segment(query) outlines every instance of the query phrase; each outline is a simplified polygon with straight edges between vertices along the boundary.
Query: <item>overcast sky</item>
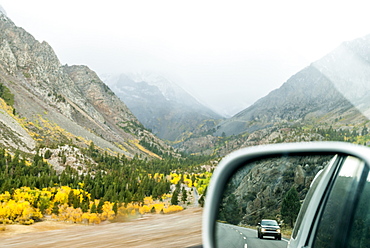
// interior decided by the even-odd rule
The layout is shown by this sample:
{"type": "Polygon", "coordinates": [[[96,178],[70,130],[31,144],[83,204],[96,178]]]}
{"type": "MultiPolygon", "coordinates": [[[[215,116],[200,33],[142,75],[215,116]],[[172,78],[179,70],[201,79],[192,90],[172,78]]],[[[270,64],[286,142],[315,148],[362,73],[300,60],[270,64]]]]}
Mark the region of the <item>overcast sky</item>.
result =
{"type": "Polygon", "coordinates": [[[99,74],[112,73],[149,71],[164,74],[218,112],[235,114],[282,85],[288,78],[346,41],[370,34],[370,24],[369,5],[367,1],[334,1],[314,0],[304,1],[294,0],[288,1],[265,0],[223,1],[129,0],[107,0],[103,1],[71,0],[56,1],[46,0],[0,0],[0,4],[17,26],[22,27],[40,41],[46,40],[54,49],[62,64],[82,64],[88,66],[99,74]]]}

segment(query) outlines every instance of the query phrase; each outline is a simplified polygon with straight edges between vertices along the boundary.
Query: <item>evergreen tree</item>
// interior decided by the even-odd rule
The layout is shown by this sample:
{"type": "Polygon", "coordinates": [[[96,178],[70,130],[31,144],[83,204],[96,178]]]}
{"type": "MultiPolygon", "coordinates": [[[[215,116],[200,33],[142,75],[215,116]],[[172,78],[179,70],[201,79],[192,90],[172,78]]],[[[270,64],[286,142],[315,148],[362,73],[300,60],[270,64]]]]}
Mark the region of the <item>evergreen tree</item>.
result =
{"type": "Polygon", "coordinates": [[[283,221],[291,226],[289,227],[293,227],[294,225],[295,220],[299,212],[300,208],[300,202],[299,198],[298,193],[295,187],[293,186],[287,193],[284,198],[281,207],[281,214],[283,221]]]}
{"type": "Polygon", "coordinates": [[[364,128],[362,130],[361,135],[364,136],[368,134],[368,130],[366,126],[364,126],[364,128]]]}
{"type": "Polygon", "coordinates": [[[80,206],[80,204],[79,197],[77,197],[75,196],[73,200],[73,208],[79,208],[80,206]]]}
{"type": "Polygon", "coordinates": [[[88,212],[89,208],[89,202],[88,201],[84,201],[83,203],[82,201],[81,208],[82,212],[88,212]]]}
{"type": "Polygon", "coordinates": [[[115,202],[112,208],[112,209],[115,213],[116,216],[118,212],[118,206],[117,202],[115,202]]]}
{"type": "Polygon", "coordinates": [[[97,213],[97,208],[95,203],[93,203],[90,210],[91,213],[97,213]]]}
{"type": "Polygon", "coordinates": [[[98,206],[97,207],[97,211],[96,209],[97,213],[102,213],[103,211],[102,206],[103,208],[104,202],[103,200],[100,200],[98,206]]]}
{"type": "Polygon", "coordinates": [[[59,213],[59,202],[54,202],[53,208],[52,209],[52,213],[58,215],[59,213]]]}
{"type": "Polygon", "coordinates": [[[44,155],[45,160],[46,159],[49,159],[50,158],[52,154],[50,150],[48,149],[47,149],[44,155]]]}
{"type": "Polygon", "coordinates": [[[68,206],[72,206],[74,202],[75,196],[73,190],[71,190],[68,195],[68,206]]]}
{"type": "Polygon", "coordinates": [[[179,191],[177,190],[175,190],[172,195],[171,202],[172,205],[178,205],[179,201],[178,200],[179,191]]]}
{"type": "Polygon", "coordinates": [[[242,213],[235,196],[234,194],[230,194],[227,198],[224,198],[224,202],[221,204],[219,214],[219,219],[235,225],[238,225],[242,218],[242,213]]]}
{"type": "Polygon", "coordinates": [[[152,207],[150,212],[152,213],[156,213],[155,207],[154,206],[152,207]]]}
{"type": "Polygon", "coordinates": [[[181,199],[184,204],[187,200],[187,192],[185,188],[183,186],[182,191],[182,195],[181,199]]]}

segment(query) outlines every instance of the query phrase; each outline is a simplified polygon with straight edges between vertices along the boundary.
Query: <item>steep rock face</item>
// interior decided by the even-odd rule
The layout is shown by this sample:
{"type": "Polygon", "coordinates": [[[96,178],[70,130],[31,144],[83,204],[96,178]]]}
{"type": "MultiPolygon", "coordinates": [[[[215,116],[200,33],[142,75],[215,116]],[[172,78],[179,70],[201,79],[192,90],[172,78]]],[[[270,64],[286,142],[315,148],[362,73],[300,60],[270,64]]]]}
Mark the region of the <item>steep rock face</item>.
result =
{"type": "Polygon", "coordinates": [[[18,123],[14,115],[11,113],[9,108],[7,108],[6,103],[0,98],[0,106],[1,104],[0,111],[0,144],[5,147],[12,147],[26,153],[32,153],[36,147],[36,143],[29,133],[18,123]]]}
{"type": "Polygon", "coordinates": [[[141,139],[146,139],[166,151],[171,149],[145,129],[122,101],[99,79],[95,73],[85,66],[62,66],[52,48],[45,42],[40,43],[31,35],[21,28],[17,27],[9,18],[0,13],[0,83],[9,88],[14,97],[14,105],[18,117],[22,117],[28,133],[32,133],[34,140],[37,136],[39,141],[48,144],[71,142],[85,144],[93,141],[97,146],[124,154],[131,157],[138,153],[147,156],[152,156],[151,152],[138,145],[141,139]]]}
{"type": "Polygon", "coordinates": [[[285,156],[283,157],[269,158],[258,160],[246,165],[233,175],[225,189],[223,201],[221,213],[221,218],[233,220],[237,224],[241,223],[247,225],[256,225],[261,219],[266,218],[281,219],[280,212],[281,205],[286,193],[293,187],[297,189],[300,200],[303,200],[315,175],[329,163],[333,156],[285,156]],[[229,209],[225,207],[229,204],[229,209]]]}
{"type": "Polygon", "coordinates": [[[145,127],[151,130],[160,138],[172,141],[177,141],[181,140],[201,126],[204,121],[211,119],[220,119],[221,117],[209,109],[205,107],[189,94],[174,83],[158,75],[148,74],[134,74],[128,75],[122,74],[118,76],[105,76],[103,80],[109,85],[112,89],[125,103],[145,127]]]}
{"type": "MultiPolygon", "coordinates": [[[[78,89],[83,92],[86,102],[82,107],[78,106],[81,113],[89,113],[90,121],[103,130],[110,128],[115,129],[115,131],[122,131],[122,129],[117,129],[117,126],[122,125],[123,127],[125,122],[131,122],[137,125],[141,125],[138,121],[131,113],[124,103],[118,99],[114,93],[101,81],[95,73],[85,66],[63,66],[64,70],[73,81],[78,89]],[[103,125],[108,124],[107,127],[103,125]]],[[[79,119],[78,115],[76,113],[76,121],[79,119]]],[[[123,136],[127,133],[122,132],[123,136]]]]}

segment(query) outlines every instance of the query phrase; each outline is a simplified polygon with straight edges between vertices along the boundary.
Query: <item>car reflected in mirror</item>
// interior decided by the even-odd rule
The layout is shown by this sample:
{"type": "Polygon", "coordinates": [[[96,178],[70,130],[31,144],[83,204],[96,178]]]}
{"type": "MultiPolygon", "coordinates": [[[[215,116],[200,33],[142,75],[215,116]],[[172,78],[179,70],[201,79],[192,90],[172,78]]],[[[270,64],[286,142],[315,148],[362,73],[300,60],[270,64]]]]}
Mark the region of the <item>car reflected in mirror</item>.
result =
{"type": "Polygon", "coordinates": [[[262,221],[257,224],[257,234],[258,238],[262,239],[265,236],[271,236],[278,240],[281,240],[282,235],[281,232],[281,227],[276,220],[263,219],[262,221]]]}
{"type": "MultiPolygon", "coordinates": [[[[356,146],[348,143],[328,142],[313,142],[309,143],[283,144],[248,148],[235,152],[224,159],[215,171],[207,194],[203,224],[203,241],[205,247],[286,247],[289,239],[289,247],[302,247],[313,243],[317,247],[347,247],[337,245],[351,243],[350,237],[351,233],[348,228],[342,228],[342,221],[335,221],[335,226],[330,228],[330,223],[329,219],[334,218],[338,210],[342,215],[344,220],[351,222],[356,211],[357,202],[361,192],[364,187],[368,173],[370,149],[362,146],[356,146]],[[335,209],[330,213],[329,209],[335,209]]],[[[355,233],[366,233],[361,229],[355,233]]]]}
{"type": "MultiPolygon", "coordinates": [[[[256,239],[270,238],[281,240],[282,234],[278,222],[282,224],[284,230],[291,232],[295,220],[299,212],[301,204],[307,193],[311,183],[317,173],[328,165],[335,156],[331,155],[290,156],[285,154],[281,156],[264,158],[253,160],[239,168],[229,179],[225,187],[219,208],[216,229],[223,229],[221,236],[216,235],[217,247],[225,247],[228,245],[237,245],[251,239],[250,246],[255,243],[255,247],[267,247],[271,244],[264,243],[256,239]],[[223,228],[225,223],[231,225],[253,229],[249,231],[245,230],[245,234],[239,236],[229,240],[224,236],[233,236],[227,234],[231,230],[223,228]]],[[[281,247],[287,247],[285,242],[281,247]]]]}

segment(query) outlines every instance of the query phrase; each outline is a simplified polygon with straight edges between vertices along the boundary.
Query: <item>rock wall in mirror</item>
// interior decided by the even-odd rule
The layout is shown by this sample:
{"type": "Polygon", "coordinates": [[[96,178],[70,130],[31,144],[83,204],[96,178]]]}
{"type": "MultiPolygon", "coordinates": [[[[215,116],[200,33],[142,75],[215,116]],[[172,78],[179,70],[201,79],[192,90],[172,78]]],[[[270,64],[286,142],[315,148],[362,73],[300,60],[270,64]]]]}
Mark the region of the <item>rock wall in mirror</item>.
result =
{"type": "Polygon", "coordinates": [[[294,216],[289,216],[289,212],[294,212],[298,205],[298,211],[300,204],[304,199],[312,181],[317,173],[327,165],[334,156],[330,155],[321,156],[316,155],[314,156],[288,156],[267,158],[250,163],[239,169],[231,178],[226,186],[221,204],[219,208],[218,222],[242,226],[255,226],[263,219],[273,219],[286,226],[292,224],[295,218],[298,213],[292,213],[294,216]]]}

